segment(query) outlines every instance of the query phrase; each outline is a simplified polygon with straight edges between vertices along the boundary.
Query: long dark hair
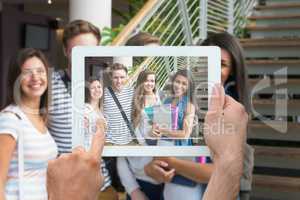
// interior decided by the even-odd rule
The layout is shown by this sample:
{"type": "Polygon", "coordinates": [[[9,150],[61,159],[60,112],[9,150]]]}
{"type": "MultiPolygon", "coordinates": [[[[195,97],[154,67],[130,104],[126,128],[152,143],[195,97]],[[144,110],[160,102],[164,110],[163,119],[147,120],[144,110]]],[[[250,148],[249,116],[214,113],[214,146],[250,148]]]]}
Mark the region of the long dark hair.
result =
{"type": "MultiPolygon", "coordinates": [[[[145,105],[144,106],[145,98],[144,83],[149,75],[155,75],[155,73],[153,71],[149,70],[146,69],[139,74],[136,85],[135,90],[132,108],[132,113],[131,113],[133,125],[135,128],[139,124],[141,117],[141,112],[145,105]]],[[[154,91],[153,89],[154,94],[156,93],[156,89],[154,86],[154,91]]]]}
{"type": "Polygon", "coordinates": [[[185,94],[188,98],[189,102],[195,105],[195,101],[194,103],[195,97],[194,99],[195,86],[194,82],[193,77],[190,71],[186,69],[181,69],[176,72],[172,78],[171,82],[172,82],[171,94],[172,94],[174,98],[175,91],[174,93],[174,90],[173,85],[175,80],[178,75],[179,77],[179,75],[184,77],[187,78],[188,82],[188,86],[187,93],[185,94]]]}
{"type": "Polygon", "coordinates": [[[244,56],[243,50],[238,40],[233,36],[226,32],[221,32],[223,33],[216,33],[212,34],[200,44],[203,46],[217,46],[225,50],[230,54],[232,62],[232,70],[231,75],[235,82],[236,82],[235,87],[236,91],[238,95],[238,101],[244,105],[247,111],[248,111],[250,106],[249,100],[247,82],[248,84],[247,77],[247,73],[245,65],[244,56]]]}
{"type": "MultiPolygon", "coordinates": [[[[49,83],[49,74],[48,70],[49,64],[47,59],[45,55],[39,50],[31,48],[27,48],[20,50],[15,56],[11,58],[9,67],[8,76],[8,93],[5,106],[7,106],[10,104],[17,104],[18,99],[16,99],[15,92],[19,92],[16,94],[22,94],[21,90],[19,91],[15,91],[15,89],[22,89],[19,87],[15,87],[16,85],[14,84],[19,84],[18,82],[22,71],[21,70],[22,65],[29,59],[35,57],[36,57],[44,64],[48,81],[49,83]]],[[[41,97],[39,109],[39,113],[43,118],[46,122],[48,111],[48,86],[46,90],[41,97]]]]}

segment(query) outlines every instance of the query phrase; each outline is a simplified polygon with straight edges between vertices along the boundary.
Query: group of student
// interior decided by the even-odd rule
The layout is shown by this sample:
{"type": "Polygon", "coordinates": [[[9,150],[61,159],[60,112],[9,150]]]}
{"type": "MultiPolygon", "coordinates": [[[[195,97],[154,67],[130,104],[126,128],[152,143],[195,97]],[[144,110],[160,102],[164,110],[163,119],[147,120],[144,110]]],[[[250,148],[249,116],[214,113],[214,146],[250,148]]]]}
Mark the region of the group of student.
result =
{"type": "MultiPolygon", "coordinates": [[[[25,199],[47,199],[46,174],[48,161],[53,159],[62,154],[71,152],[72,127],[71,60],[71,51],[73,47],[86,45],[95,46],[100,43],[101,37],[99,29],[87,21],[77,20],[66,25],[63,36],[63,48],[68,61],[68,67],[64,70],[50,72],[48,61],[41,51],[30,48],[20,50],[11,60],[8,77],[8,94],[5,108],[1,111],[0,118],[0,200],[19,199],[20,195],[25,199]]],[[[101,127],[106,136],[106,145],[113,145],[133,144],[135,136],[141,145],[151,145],[152,140],[146,138],[161,138],[156,145],[190,145],[191,141],[189,137],[193,128],[193,123],[197,107],[193,99],[194,85],[191,73],[187,70],[178,70],[172,78],[171,96],[162,100],[156,88],[156,73],[146,69],[140,73],[134,88],[126,86],[127,74],[127,69],[123,64],[116,63],[109,67],[111,86],[105,87],[100,79],[90,78],[86,98],[85,111],[88,115],[85,120],[85,148],[91,147],[91,138],[97,127],[101,127]],[[151,122],[153,118],[152,105],[170,104],[178,109],[178,118],[175,130],[163,128],[151,122]]],[[[205,189],[205,185],[209,180],[214,169],[214,162],[198,163],[196,158],[186,159],[171,157],[154,158],[150,157],[118,157],[116,169],[127,194],[127,199],[138,200],[166,199],[181,200],[188,196],[188,200],[201,199],[205,189]]],[[[221,47],[222,82],[226,93],[249,109],[244,60],[241,47],[236,39],[226,32],[212,35],[199,45],[221,47]]],[[[253,157],[253,152],[245,143],[246,155],[244,161],[244,172],[241,180],[240,199],[248,199],[251,188],[251,180],[253,157]]],[[[118,194],[112,186],[111,173],[107,168],[107,163],[103,161],[101,165],[101,170],[104,177],[104,184],[99,190],[98,199],[118,199],[118,194]]],[[[159,40],[147,33],[140,33],[128,40],[127,46],[136,46],[159,45],[159,40]]]]}

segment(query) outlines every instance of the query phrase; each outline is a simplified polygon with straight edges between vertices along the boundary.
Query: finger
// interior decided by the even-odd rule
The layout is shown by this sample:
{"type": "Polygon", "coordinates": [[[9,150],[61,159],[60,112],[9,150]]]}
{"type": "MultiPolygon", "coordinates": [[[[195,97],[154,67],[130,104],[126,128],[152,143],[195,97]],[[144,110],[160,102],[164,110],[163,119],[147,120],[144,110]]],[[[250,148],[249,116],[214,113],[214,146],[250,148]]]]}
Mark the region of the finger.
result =
{"type": "Polygon", "coordinates": [[[57,160],[64,160],[69,159],[71,153],[64,153],[60,154],[57,160]]]}
{"type": "Polygon", "coordinates": [[[159,137],[160,137],[160,133],[155,131],[153,131],[152,134],[152,136],[156,138],[159,137]]]}
{"type": "Polygon", "coordinates": [[[169,178],[173,176],[175,173],[175,169],[170,169],[172,170],[168,170],[166,173],[166,177],[170,177],[169,178]]]}
{"type": "Polygon", "coordinates": [[[162,177],[167,177],[168,175],[168,171],[161,167],[156,165],[155,168],[162,177]]]}
{"type": "Polygon", "coordinates": [[[169,167],[168,166],[168,163],[162,160],[155,160],[154,162],[159,166],[165,168],[169,167]]]}
{"type": "Polygon", "coordinates": [[[93,156],[97,159],[99,159],[101,157],[104,145],[105,140],[104,133],[102,133],[102,130],[98,128],[98,126],[97,125],[97,130],[95,134],[93,135],[91,147],[89,151],[92,155],[93,156]]]}
{"type": "Polygon", "coordinates": [[[212,93],[210,99],[210,101],[208,110],[209,112],[213,111],[214,112],[218,112],[222,111],[224,105],[225,99],[225,95],[223,87],[219,84],[216,84],[213,88],[212,93]]]}
{"type": "Polygon", "coordinates": [[[173,169],[169,170],[166,174],[165,179],[169,182],[172,180],[175,174],[175,169],[173,169]]]}
{"type": "Polygon", "coordinates": [[[84,147],[80,146],[76,147],[72,150],[72,153],[80,153],[78,154],[85,152],[85,151],[84,147]]]}

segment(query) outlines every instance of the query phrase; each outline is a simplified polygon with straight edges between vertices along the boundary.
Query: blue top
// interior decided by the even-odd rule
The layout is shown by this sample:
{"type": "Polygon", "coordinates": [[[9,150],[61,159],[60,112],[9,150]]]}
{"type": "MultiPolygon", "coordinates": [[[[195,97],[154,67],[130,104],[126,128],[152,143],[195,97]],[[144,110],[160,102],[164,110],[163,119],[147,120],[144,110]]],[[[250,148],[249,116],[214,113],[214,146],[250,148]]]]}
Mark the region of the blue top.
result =
{"type": "MultiPolygon", "coordinates": [[[[185,114],[188,102],[188,98],[189,97],[185,96],[178,101],[176,105],[178,108],[178,117],[177,126],[177,130],[183,130],[183,126],[185,114]]],[[[175,141],[175,145],[178,146],[188,146],[192,145],[192,140],[190,139],[176,139],[175,141]]],[[[167,98],[164,102],[164,104],[172,104],[173,98],[167,98]]]]}
{"type": "Polygon", "coordinates": [[[144,110],[148,117],[152,122],[153,118],[153,106],[147,106],[149,107],[145,107],[144,110]]]}

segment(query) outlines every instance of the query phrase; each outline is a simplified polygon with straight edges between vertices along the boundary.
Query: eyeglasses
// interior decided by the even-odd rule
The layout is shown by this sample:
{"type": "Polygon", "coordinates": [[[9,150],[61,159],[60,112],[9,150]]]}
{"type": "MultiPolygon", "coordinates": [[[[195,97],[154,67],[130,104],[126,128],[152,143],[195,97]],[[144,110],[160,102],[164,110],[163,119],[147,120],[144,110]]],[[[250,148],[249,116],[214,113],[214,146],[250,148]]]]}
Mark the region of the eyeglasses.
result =
{"type": "Polygon", "coordinates": [[[42,68],[37,68],[39,69],[26,69],[22,71],[21,75],[24,77],[30,77],[34,75],[41,76],[47,75],[46,74],[46,70],[42,68]]]}

